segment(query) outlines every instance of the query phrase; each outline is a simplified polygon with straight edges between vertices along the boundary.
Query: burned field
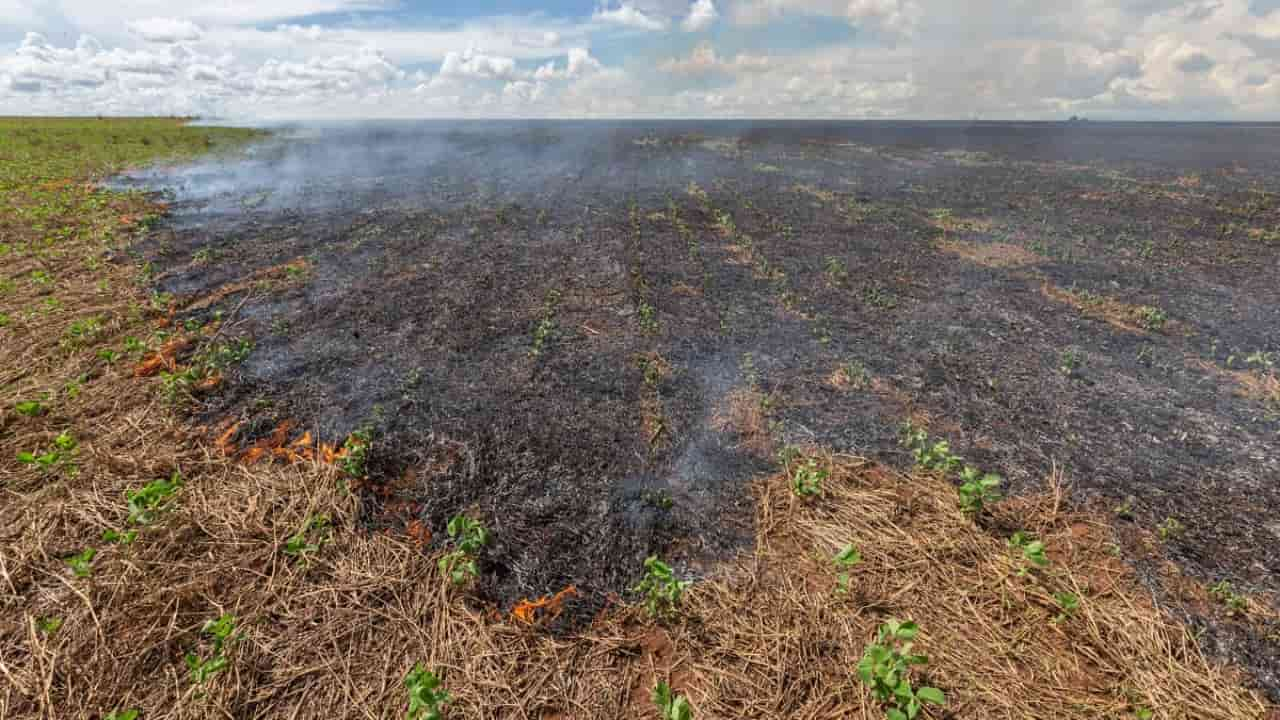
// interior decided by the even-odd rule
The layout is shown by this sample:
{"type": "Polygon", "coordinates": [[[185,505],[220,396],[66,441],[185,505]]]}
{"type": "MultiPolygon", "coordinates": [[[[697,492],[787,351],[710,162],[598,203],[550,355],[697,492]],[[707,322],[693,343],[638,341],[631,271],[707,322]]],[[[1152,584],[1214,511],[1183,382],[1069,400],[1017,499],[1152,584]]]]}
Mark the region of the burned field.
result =
{"type": "Polygon", "coordinates": [[[1162,599],[1205,630],[1205,645],[1247,666],[1275,693],[1280,629],[1272,620],[1239,623],[1178,597],[1179,584],[1227,582],[1260,598],[1275,598],[1280,576],[1280,436],[1280,145],[1276,128],[1177,126],[476,123],[393,125],[283,132],[235,160],[132,175],[123,182],[166,189],[173,214],[138,249],[152,267],[154,289],[177,298],[181,321],[222,320],[219,339],[249,340],[253,349],[212,388],[198,391],[188,410],[233,454],[295,443],[303,434],[338,446],[355,432],[372,438],[362,491],[367,526],[416,533],[430,548],[442,545],[445,521],[461,511],[483,519],[493,534],[476,589],[499,606],[575,586],[584,598],[570,613],[585,618],[634,584],[649,553],[672,558],[686,575],[705,575],[755,536],[750,480],[773,469],[786,447],[823,447],[909,466],[898,429],[908,419],[1017,491],[1038,490],[1051,470],[1063,472],[1077,501],[1115,513],[1123,552],[1162,599]],[[1186,575],[1171,579],[1166,557],[1186,575]]]}

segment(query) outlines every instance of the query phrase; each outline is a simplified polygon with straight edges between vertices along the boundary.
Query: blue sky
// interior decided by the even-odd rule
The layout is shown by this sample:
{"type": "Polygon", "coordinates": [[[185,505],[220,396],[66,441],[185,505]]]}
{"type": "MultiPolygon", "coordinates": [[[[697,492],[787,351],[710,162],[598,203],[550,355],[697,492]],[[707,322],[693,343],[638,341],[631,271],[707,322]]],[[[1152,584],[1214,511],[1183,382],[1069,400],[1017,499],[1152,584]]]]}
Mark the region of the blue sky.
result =
{"type": "Polygon", "coordinates": [[[242,119],[321,117],[764,117],[1056,119],[1079,114],[1101,119],[1280,119],[1280,0],[671,0],[414,2],[391,0],[122,0],[0,0],[0,101],[6,113],[192,113],[242,119]]]}

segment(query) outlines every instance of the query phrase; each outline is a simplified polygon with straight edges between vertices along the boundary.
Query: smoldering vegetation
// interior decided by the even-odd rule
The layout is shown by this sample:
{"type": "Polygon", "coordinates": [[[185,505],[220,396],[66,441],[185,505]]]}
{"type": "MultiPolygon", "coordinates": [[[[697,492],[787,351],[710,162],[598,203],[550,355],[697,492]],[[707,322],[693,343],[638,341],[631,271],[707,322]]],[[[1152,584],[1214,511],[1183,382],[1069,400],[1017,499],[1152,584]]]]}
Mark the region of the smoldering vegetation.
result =
{"type": "MultiPolygon", "coordinates": [[[[187,319],[225,318],[224,334],[252,339],[253,353],[192,409],[213,435],[231,426],[240,448],[268,436],[286,421],[334,444],[361,428],[373,432],[365,522],[397,530],[416,520],[441,539],[446,519],[462,511],[484,519],[496,538],[482,569],[480,594],[501,604],[575,585],[584,592],[579,618],[633,584],[648,553],[675,558],[685,572],[705,573],[752,538],[749,484],[788,445],[818,445],[906,464],[896,427],[909,418],[985,469],[1003,474],[1015,490],[1037,487],[1053,467],[1064,471],[1079,502],[1126,508],[1118,520],[1129,556],[1163,593],[1156,557],[1171,557],[1197,582],[1229,581],[1256,594],[1280,590],[1277,435],[1280,418],[1274,363],[1280,360],[1280,130],[1276,126],[931,124],[490,122],[378,124],[285,128],[240,156],[123,179],[167,194],[173,214],[142,252],[155,269],[155,290],[176,295],[187,319]],[[1171,517],[1182,528],[1149,553],[1143,539],[1171,517]]],[[[1267,630],[1211,622],[1205,638],[1267,677],[1280,655],[1267,630]]]]}

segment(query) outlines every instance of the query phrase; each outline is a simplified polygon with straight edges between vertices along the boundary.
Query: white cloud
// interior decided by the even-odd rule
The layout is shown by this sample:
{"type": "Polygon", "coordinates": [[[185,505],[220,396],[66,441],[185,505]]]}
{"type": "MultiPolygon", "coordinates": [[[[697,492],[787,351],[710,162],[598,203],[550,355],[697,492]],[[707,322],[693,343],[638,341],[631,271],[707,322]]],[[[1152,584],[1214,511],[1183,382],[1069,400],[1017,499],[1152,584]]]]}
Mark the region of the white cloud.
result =
{"type": "Polygon", "coordinates": [[[172,43],[198,40],[201,36],[202,32],[199,26],[188,20],[182,20],[170,18],[148,18],[129,22],[125,24],[129,31],[147,41],[162,43],[172,43]]]}
{"type": "Polygon", "coordinates": [[[562,70],[557,68],[554,61],[545,64],[537,68],[533,74],[533,79],[543,81],[567,78],[579,78],[603,70],[603,65],[584,48],[570,48],[566,55],[566,67],[562,70]]]}
{"type": "Polygon", "coordinates": [[[487,55],[470,50],[461,53],[451,52],[446,55],[439,69],[439,76],[445,78],[513,79],[519,76],[514,58],[487,55]]]}
{"type": "Polygon", "coordinates": [[[681,28],[688,32],[696,32],[708,29],[720,16],[712,0],[694,0],[687,15],[681,24],[681,28]]]}
{"type": "Polygon", "coordinates": [[[721,59],[710,44],[704,42],[695,47],[686,58],[671,58],[659,64],[659,69],[666,73],[694,77],[723,73],[733,74],[743,72],[764,72],[771,68],[770,58],[766,56],[739,53],[730,59],[721,59]]]}
{"type": "Polygon", "coordinates": [[[598,22],[622,26],[647,31],[658,31],[665,30],[669,23],[663,18],[646,14],[631,4],[625,2],[613,9],[607,9],[603,6],[599,7],[593,14],[592,18],[598,22]]]}
{"type": "Polygon", "coordinates": [[[643,115],[1056,118],[1080,113],[1096,118],[1245,119],[1280,117],[1280,10],[1263,10],[1252,0],[984,0],[626,0],[599,6],[589,19],[546,14],[470,18],[457,23],[406,26],[378,13],[394,0],[228,0],[212,4],[173,0],[133,0],[116,6],[82,0],[0,0],[0,72],[0,106],[33,113],[202,112],[242,117],[381,114],[542,114],[576,116],[643,115]],[[650,33],[671,28],[702,32],[720,23],[773,23],[747,31],[752,49],[735,53],[705,42],[680,55],[669,48],[678,38],[650,33]],[[849,39],[803,45],[813,25],[845,25],[849,39]],[[299,18],[334,12],[365,15],[317,24],[299,18]],[[622,55],[616,67],[600,62],[622,55]]]}

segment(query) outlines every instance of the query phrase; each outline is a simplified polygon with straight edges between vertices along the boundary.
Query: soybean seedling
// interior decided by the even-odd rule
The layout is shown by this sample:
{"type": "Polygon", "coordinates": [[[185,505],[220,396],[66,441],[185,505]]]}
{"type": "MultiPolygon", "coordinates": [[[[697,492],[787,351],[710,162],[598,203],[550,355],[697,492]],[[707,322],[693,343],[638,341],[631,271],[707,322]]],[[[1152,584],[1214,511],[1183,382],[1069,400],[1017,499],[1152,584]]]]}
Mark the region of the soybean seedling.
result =
{"type": "Polygon", "coordinates": [[[809,498],[821,494],[821,484],[829,475],[828,471],[819,467],[815,459],[810,458],[794,470],[792,476],[792,488],[794,493],[801,498],[809,498]]]}
{"type": "Polygon", "coordinates": [[[860,553],[852,544],[847,544],[832,558],[837,570],[836,581],[836,593],[842,595],[848,593],[850,580],[850,570],[862,561],[860,553]]]}
{"type": "Polygon", "coordinates": [[[449,701],[449,693],[441,687],[443,681],[433,672],[429,671],[419,661],[405,678],[404,683],[408,692],[408,708],[406,720],[439,720],[443,717],[441,706],[449,701]]]}
{"type": "Polygon", "coordinates": [[[1229,615],[1242,615],[1247,611],[1248,601],[1246,597],[1235,592],[1230,582],[1225,580],[1221,580],[1209,587],[1208,591],[1211,596],[1226,607],[1229,615]]]}
{"type": "Polygon", "coordinates": [[[1002,483],[1000,476],[990,473],[982,474],[975,468],[966,466],[961,473],[962,484],[958,488],[960,509],[965,513],[972,515],[980,514],[987,504],[998,502],[1002,496],[998,489],[1002,483]]]}
{"type": "Polygon", "coordinates": [[[488,540],[488,532],[482,524],[464,515],[457,515],[447,524],[447,531],[454,549],[439,559],[438,565],[441,572],[447,575],[454,585],[462,585],[478,575],[477,557],[488,540]]]}
{"type": "Polygon", "coordinates": [[[654,687],[652,695],[652,701],[659,711],[661,720],[692,720],[693,716],[691,707],[685,697],[673,691],[666,682],[660,681],[654,687]]]}
{"type": "Polygon", "coordinates": [[[1080,598],[1071,592],[1060,591],[1053,594],[1054,599],[1059,608],[1059,613],[1051,622],[1056,624],[1064,621],[1072,616],[1080,607],[1080,598]]]}
{"type": "Polygon", "coordinates": [[[1048,566],[1049,561],[1045,553],[1045,546],[1042,541],[1036,540],[1023,531],[1017,531],[1009,538],[1008,543],[1010,547],[1020,550],[1024,563],[1018,570],[1018,575],[1025,576],[1031,571],[1029,565],[1041,568],[1048,566]]]}
{"type": "Polygon", "coordinates": [[[914,622],[889,619],[878,630],[876,642],[867,646],[863,657],[857,666],[857,671],[863,683],[869,686],[877,700],[883,703],[893,703],[884,709],[888,720],[914,720],[920,713],[926,703],[945,707],[946,699],[942,691],[933,687],[913,688],[909,677],[913,666],[928,664],[927,656],[912,653],[913,641],[920,629],[914,622]]]}
{"type": "Polygon", "coordinates": [[[651,617],[667,616],[676,613],[684,592],[691,582],[678,580],[670,566],[663,562],[656,556],[650,556],[644,561],[645,575],[641,581],[633,590],[645,596],[645,608],[651,617]]]}
{"type": "Polygon", "coordinates": [[[181,471],[175,470],[168,480],[162,479],[153,480],[139,490],[126,493],[129,513],[128,522],[135,525],[151,525],[169,507],[174,495],[182,485],[181,471]]]}
{"type": "Polygon", "coordinates": [[[83,578],[88,577],[92,575],[92,564],[97,552],[95,548],[87,548],[81,552],[66,558],[64,560],[76,577],[83,578]]]}
{"type": "Polygon", "coordinates": [[[123,710],[113,711],[105,716],[102,720],[136,720],[139,716],[139,711],[136,709],[123,710]]]}
{"type": "Polygon", "coordinates": [[[283,551],[288,556],[302,559],[306,563],[307,555],[318,552],[327,537],[330,521],[328,515],[321,515],[309,516],[301,529],[287,539],[283,551]],[[310,542],[310,535],[314,530],[315,536],[315,542],[310,542]]]}
{"type": "Polygon", "coordinates": [[[205,622],[200,633],[210,639],[212,644],[212,652],[206,657],[201,657],[195,652],[188,652],[184,659],[190,671],[192,679],[198,686],[203,684],[226,668],[229,662],[224,653],[227,646],[244,636],[235,632],[237,620],[232,614],[224,614],[219,617],[205,622]]]}

